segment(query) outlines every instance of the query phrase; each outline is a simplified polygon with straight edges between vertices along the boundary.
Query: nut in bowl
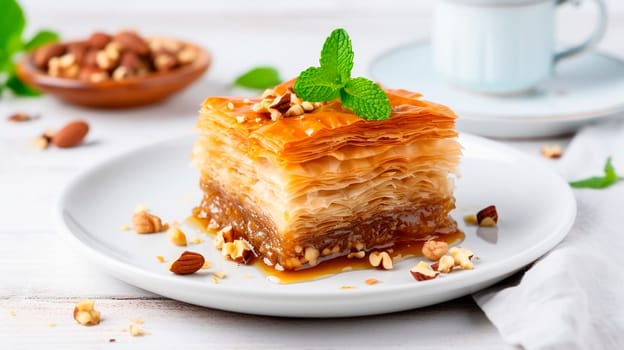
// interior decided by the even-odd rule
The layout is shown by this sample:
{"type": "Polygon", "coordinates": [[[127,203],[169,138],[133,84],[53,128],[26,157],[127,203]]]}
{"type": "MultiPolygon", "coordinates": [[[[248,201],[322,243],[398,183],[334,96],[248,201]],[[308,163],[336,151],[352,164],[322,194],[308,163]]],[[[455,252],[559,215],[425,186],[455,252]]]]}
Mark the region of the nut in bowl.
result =
{"type": "Polygon", "coordinates": [[[209,53],[196,45],[176,39],[156,37],[143,37],[132,31],[121,31],[113,35],[97,32],[85,40],[51,44],[40,48],[24,56],[17,66],[17,73],[22,80],[34,87],[70,103],[83,106],[99,108],[121,108],[141,106],[161,101],[186,87],[199,78],[208,68],[211,62],[211,57],[209,53]]]}

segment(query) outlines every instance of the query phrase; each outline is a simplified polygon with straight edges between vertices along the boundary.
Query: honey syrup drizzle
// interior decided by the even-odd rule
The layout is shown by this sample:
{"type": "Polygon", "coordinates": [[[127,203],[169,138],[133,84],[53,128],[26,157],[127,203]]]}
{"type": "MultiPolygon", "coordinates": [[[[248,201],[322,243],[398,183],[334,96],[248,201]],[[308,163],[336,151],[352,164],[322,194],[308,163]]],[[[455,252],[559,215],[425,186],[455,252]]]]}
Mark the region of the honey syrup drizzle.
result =
{"type": "MultiPolygon", "coordinates": [[[[261,258],[255,259],[253,263],[263,274],[281,284],[299,283],[312,281],[349,271],[371,269],[367,254],[364,258],[350,258],[343,256],[330,259],[321,262],[315,266],[293,271],[285,271],[276,270],[275,267],[267,265],[261,258]]],[[[413,242],[397,244],[391,247],[376,250],[383,250],[389,253],[394,262],[400,261],[409,258],[422,256],[422,247],[426,240],[424,239],[413,242]]],[[[205,233],[215,235],[216,231],[208,230],[209,219],[199,218],[193,215],[186,219],[187,224],[195,227],[205,233]]],[[[456,233],[444,234],[434,236],[436,241],[444,241],[450,245],[454,245],[462,242],[465,236],[459,229],[456,233]]]]}

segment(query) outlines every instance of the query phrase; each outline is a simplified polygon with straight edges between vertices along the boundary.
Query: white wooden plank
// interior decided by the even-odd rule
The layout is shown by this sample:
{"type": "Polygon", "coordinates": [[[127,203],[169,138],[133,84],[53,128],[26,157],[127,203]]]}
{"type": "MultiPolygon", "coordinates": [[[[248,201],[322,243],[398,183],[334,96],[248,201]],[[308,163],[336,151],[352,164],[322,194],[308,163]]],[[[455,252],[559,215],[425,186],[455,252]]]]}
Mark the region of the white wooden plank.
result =
{"type": "Polygon", "coordinates": [[[118,300],[100,299],[96,301],[96,307],[102,314],[101,325],[90,327],[79,326],[71,317],[75,299],[53,299],[10,298],[0,300],[0,339],[7,348],[51,348],[78,349],[110,347],[109,339],[115,339],[115,343],[124,348],[149,348],[168,349],[182,346],[186,349],[286,349],[302,348],[311,349],[351,348],[366,349],[386,349],[405,348],[424,349],[447,348],[476,349],[504,349],[512,347],[503,343],[494,329],[469,298],[433,307],[381,316],[337,319],[297,319],[264,317],[236,314],[197,307],[169,300],[146,300],[140,299],[118,300]],[[126,332],[121,331],[138,318],[145,322],[140,326],[152,333],[142,337],[132,337],[126,332]],[[48,327],[53,322],[56,327],[48,327]]]}

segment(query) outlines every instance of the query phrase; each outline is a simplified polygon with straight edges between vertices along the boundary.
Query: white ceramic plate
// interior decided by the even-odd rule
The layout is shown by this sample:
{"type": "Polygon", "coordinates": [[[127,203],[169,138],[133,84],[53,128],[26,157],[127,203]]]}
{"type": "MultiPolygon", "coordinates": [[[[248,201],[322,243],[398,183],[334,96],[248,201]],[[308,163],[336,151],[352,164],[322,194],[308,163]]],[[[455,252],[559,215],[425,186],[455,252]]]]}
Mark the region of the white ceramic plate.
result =
{"type": "Polygon", "coordinates": [[[121,231],[120,226],[130,223],[130,218],[137,204],[144,204],[167,222],[176,219],[181,221],[189,216],[192,208],[199,203],[198,172],[189,165],[189,155],[195,135],[187,135],[124,154],[104,162],[79,176],[64,190],[55,213],[59,230],[84,257],[119,279],[158,294],[197,305],[251,314],[303,317],[330,317],[378,314],[420,307],[444,301],[474,292],[500,280],[540,257],[564,238],[574,221],[576,209],[574,198],[566,182],[537,160],[498,143],[469,135],[459,137],[465,152],[461,166],[462,177],[457,181],[456,197],[458,206],[453,215],[467,235],[462,246],[470,248],[480,257],[473,270],[460,271],[428,281],[416,282],[408,271],[418,260],[410,259],[397,263],[391,271],[371,270],[352,271],[305,283],[279,284],[271,281],[255,267],[238,265],[224,260],[206,235],[185,227],[188,237],[201,236],[205,242],[185,249],[201,252],[214,267],[189,276],[173,276],[155,257],[160,254],[168,260],[176,258],[185,248],[177,247],[167,241],[165,234],[140,235],[130,231],[121,231]],[[463,214],[473,213],[489,204],[496,204],[500,215],[499,229],[479,229],[464,226],[463,214]],[[227,276],[218,284],[212,284],[210,272],[224,272],[227,276]],[[363,281],[368,278],[377,278],[381,283],[369,286],[363,281]],[[345,290],[340,286],[356,286],[345,290]]]}
{"type": "Polygon", "coordinates": [[[512,96],[494,96],[469,92],[449,85],[436,74],[432,66],[430,46],[427,42],[418,42],[387,52],[375,60],[371,68],[371,73],[375,80],[391,88],[404,88],[423,93],[425,99],[441,102],[450,107],[459,115],[458,126],[460,130],[492,137],[537,137],[569,133],[589,122],[611,116],[624,111],[624,101],[621,96],[624,89],[624,61],[596,52],[591,52],[565,60],[556,66],[554,76],[530,93],[512,96]]]}

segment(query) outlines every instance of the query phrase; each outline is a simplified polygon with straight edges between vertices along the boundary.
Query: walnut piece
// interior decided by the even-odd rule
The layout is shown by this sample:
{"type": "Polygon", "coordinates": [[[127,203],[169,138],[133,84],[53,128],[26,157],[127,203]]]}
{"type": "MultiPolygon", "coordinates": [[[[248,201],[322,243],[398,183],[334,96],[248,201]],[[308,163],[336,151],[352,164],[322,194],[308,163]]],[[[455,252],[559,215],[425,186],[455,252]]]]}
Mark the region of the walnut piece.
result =
{"type": "Polygon", "coordinates": [[[436,270],[440,272],[446,273],[450,273],[455,266],[455,260],[452,256],[448,255],[443,255],[439,260],[436,270]]]}
{"type": "Polygon", "coordinates": [[[447,253],[448,249],[448,244],[442,241],[428,240],[423,244],[422,251],[423,255],[428,259],[432,261],[438,260],[447,253]]]}
{"type": "Polygon", "coordinates": [[[146,209],[141,208],[133,214],[132,218],[132,222],[135,232],[141,234],[158,233],[166,230],[170,227],[166,224],[163,224],[161,220],[158,216],[148,213],[146,209]]]}
{"type": "Polygon", "coordinates": [[[73,314],[74,319],[80,324],[85,326],[90,325],[96,325],[100,323],[100,312],[94,309],[95,301],[91,300],[82,300],[77,303],[74,309],[73,314]]]}
{"type": "Polygon", "coordinates": [[[473,264],[471,260],[475,254],[470,250],[465,248],[459,247],[454,247],[449,250],[450,255],[454,258],[454,264],[457,266],[461,266],[461,268],[466,269],[472,269],[474,268],[473,264]]]}

